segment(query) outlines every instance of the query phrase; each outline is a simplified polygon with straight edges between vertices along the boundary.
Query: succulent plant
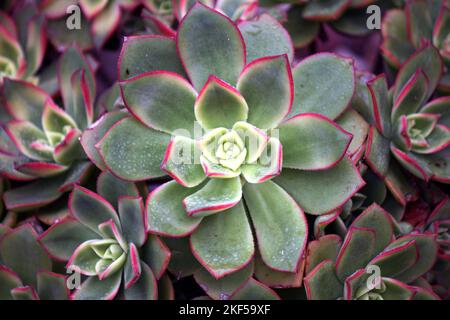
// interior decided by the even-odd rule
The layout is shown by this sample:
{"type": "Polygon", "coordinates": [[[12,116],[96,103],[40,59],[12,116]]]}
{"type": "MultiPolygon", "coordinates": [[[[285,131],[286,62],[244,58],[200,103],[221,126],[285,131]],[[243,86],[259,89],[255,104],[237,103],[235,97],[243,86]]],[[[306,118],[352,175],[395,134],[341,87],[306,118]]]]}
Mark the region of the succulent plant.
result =
{"type": "Polygon", "coordinates": [[[38,14],[36,7],[30,3],[24,7],[18,6],[13,17],[0,10],[0,86],[4,77],[19,79],[30,81],[37,83],[36,73],[42,63],[46,49],[46,35],[44,31],[44,20],[42,16],[38,14]]]}
{"type": "MultiPolygon", "coordinates": [[[[246,23],[236,26],[230,19],[203,4],[195,4],[184,18],[178,30],[176,39],[150,36],[127,37],[120,58],[120,84],[124,102],[132,116],[119,112],[106,114],[99,125],[82,137],[82,144],[92,160],[123,180],[140,181],[170,175],[174,180],[160,186],[149,195],[146,206],[150,233],[171,237],[190,236],[192,252],[211,274],[218,279],[243,268],[252,260],[255,250],[247,210],[252,218],[262,259],[267,266],[280,272],[297,273],[307,236],[307,225],[303,210],[312,214],[322,214],[339,207],[364,184],[355,166],[345,155],[352,136],[332,121],[347,108],[354,92],[354,72],[351,60],[326,53],[304,60],[291,73],[290,50],[282,41],[273,41],[269,32],[254,35],[246,23]],[[320,97],[321,88],[340,87],[339,97],[328,100],[320,97]],[[322,68],[333,69],[332,73],[325,74],[322,68]],[[264,50],[258,40],[266,39],[264,50]]],[[[277,23],[272,29],[275,36],[288,36],[277,23]]]]}
{"type": "Polygon", "coordinates": [[[67,268],[85,275],[87,279],[71,295],[71,299],[84,300],[100,299],[110,300],[114,298],[120,293],[126,299],[141,299],[150,300],[157,299],[158,293],[157,281],[163,276],[170,257],[170,251],[159,238],[153,235],[147,235],[146,218],[142,198],[125,196],[118,199],[117,204],[118,211],[107,201],[102,197],[82,187],[76,186],[73,191],[69,201],[71,216],[51,226],[46,232],[41,235],[40,240],[53,257],[67,262],[67,268]]]}
{"type": "Polygon", "coordinates": [[[406,2],[404,9],[393,9],[387,12],[383,20],[382,26],[383,42],[381,47],[381,51],[386,61],[395,69],[399,69],[416,51],[422,47],[424,41],[430,42],[438,49],[444,63],[444,73],[438,84],[438,89],[446,93],[450,92],[450,75],[449,71],[450,65],[450,28],[449,24],[450,16],[450,2],[446,0],[413,0],[406,2]]]}
{"type": "Polygon", "coordinates": [[[39,299],[50,300],[64,300],[68,299],[68,291],[66,283],[66,276],[52,272],[52,262],[50,257],[38,241],[38,234],[31,224],[26,223],[14,229],[8,229],[2,236],[0,240],[0,300],[35,300],[39,299]]]}
{"type": "MultiPolygon", "coordinates": [[[[370,120],[371,126],[366,146],[365,159],[370,168],[382,179],[392,175],[398,162],[405,169],[417,177],[426,181],[431,180],[448,183],[450,176],[448,162],[448,156],[450,141],[450,134],[448,118],[449,97],[443,97],[429,100],[437,85],[441,75],[442,65],[438,50],[434,47],[428,44],[418,51],[403,65],[398,74],[393,88],[388,90],[386,78],[384,74],[369,80],[366,89],[366,103],[357,106],[370,120]]],[[[405,195],[394,187],[390,189],[399,202],[405,204],[405,195]]]]}
{"type": "Polygon", "coordinates": [[[95,94],[95,81],[87,61],[80,52],[71,47],[61,56],[59,68],[59,82],[64,109],[60,108],[46,92],[31,83],[8,78],[4,79],[3,90],[5,101],[5,106],[11,118],[1,132],[1,151],[0,168],[2,174],[12,180],[33,182],[6,191],[3,197],[8,210],[27,210],[43,206],[55,201],[65,192],[71,189],[73,184],[81,181],[88,172],[91,166],[79,142],[80,133],[91,124],[94,118],[93,101],[95,94]]]}
{"type": "Polygon", "coordinates": [[[433,299],[439,298],[431,291],[420,287],[408,285],[425,273],[433,266],[438,248],[433,236],[424,234],[411,234],[395,239],[391,215],[375,204],[368,208],[349,226],[347,235],[342,241],[340,237],[335,235],[327,235],[309,243],[306,265],[306,276],[304,280],[305,288],[308,299],[385,300],[433,299]],[[378,269],[378,273],[373,272],[378,269]]]}

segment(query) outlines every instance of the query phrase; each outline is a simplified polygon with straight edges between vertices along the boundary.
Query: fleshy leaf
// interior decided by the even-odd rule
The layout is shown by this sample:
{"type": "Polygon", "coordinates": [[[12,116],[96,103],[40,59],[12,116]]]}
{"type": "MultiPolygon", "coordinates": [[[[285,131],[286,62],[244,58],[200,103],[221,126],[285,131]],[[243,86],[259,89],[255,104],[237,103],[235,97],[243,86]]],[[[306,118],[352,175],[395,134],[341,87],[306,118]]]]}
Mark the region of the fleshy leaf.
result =
{"type": "Polygon", "coordinates": [[[102,280],[94,276],[89,278],[85,281],[83,283],[79,289],[75,291],[71,297],[72,300],[113,300],[120,288],[122,272],[117,272],[102,280]]]}
{"type": "Polygon", "coordinates": [[[126,300],[156,300],[158,297],[157,282],[155,277],[152,271],[148,265],[141,261],[141,267],[142,271],[141,275],[135,284],[129,288],[125,290],[124,295],[126,300]]]}
{"type": "Polygon", "coordinates": [[[280,300],[280,297],[271,289],[267,286],[263,284],[252,278],[250,278],[242,287],[235,292],[231,298],[231,300],[280,300]]]}
{"type": "Polygon", "coordinates": [[[293,70],[293,77],[294,81],[295,95],[290,116],[294,116],[300,113],[319,113],[333,120],[339,116],[348,106],[353,96],[355,89],[355,78],[353,62],[352,60],[328,53],[321,53],[302,60],[293,70]]]}
{"type": "Polygon", "coordinates": [[[416,247],[415,241],[412,240],[396,247],[392,247],[382,252],[369,262],[369,265],[375,265],[380,267],[380,274],[386,277],[390,277],[395,278],[395,276],[404,271],[408,269],[415,264],[418,258],[418,251],[416,247]]]}
{"type": "Polygon", "coordinates": [[[180,24],[177,35],[177,43],[178,51],[186,71],[195,87],[198,91],[202,88],[211,74],[234,86],[245,64],[245,47],[242,36],[237,28],[230,19],[216,11],[200,3],[196,3],[189,11],[180,24]]]}
{"type": "Polygon", "coordinates": [[[97,186],[96,184],[97,193],[105,199],[117,209],[118,209],[118,201],[121,196],[135,197],[139,196],[139,191],[137,185],[134,183],[125,181],[120,179],[116,177],[108,171],[104,171],[97,177],[97,186]]]}
{"type": "Polygon", "coordinates": [[[253,263],[249,263],[246,267],[231,274],[227,275],[220,279],[214,278],[209,272],[204,269],[200,269],[194,274],[194,278],[196,281],[205,292],[208,296],[215,300],[228,300],[236,290],[238,290],[240,286],[250,278],[253,272],[253,263]]]}
{"type": "Polygon", "coordinates": [[[367,163],[374,172],[380,177],[384,177],[387,173],[389,168],[390,160],[390,141],[380,134],[376,127],[371,126],[370,128],[366,145],[365,156],[367,163]]]}
{"type": "Polygon", "coordinates": [[[383,73],[382,75],[368,81],[367,86],[369,90],[370,98],[370,102],[372,110],[372,114],[375,124],[378,129],[385,137],[389,137],[391,133],[391,124],[390,119],[391,107],[389,102],[388,93],[388,88],[387,81],[383,73]]]}
{"type": "Polygon", "coordinates": [[[336,121],[339,126],[346,131],[352,134],[353,136],[352,140],[348,148],[348,153],[352,155],[356,153],[366,140],[369,129],[369,125],[359,113],[352,109],[349,109],[341,115],[336,121]]]}
{"type": "Polygon", "coordinates": [[[232,207],[240,201],[242,194],[242,187],[239,176],[234,178],[222,179],[211,178],[203,188],[183,199],[183,206],[185,207],[187,214],[191,217],[202,217],[222,211],[232,207]]]}
{"type": "Polygon", "coordinates": [[[343,296],[343,285],[337,277],[335,271],[334,263],[330,260],[324,260],[311,271],[304,279],[305,289],[309,300],[335,300],[343,296]]]}
{"type": "Polygon", "coordinates": [[[279,128],[280,141],[283,147],[283,167],[305,170],[323,170],[328,169],[334,166],[343,158],[352,139],[352,135],[345,131],[336,124],[323,116],[316,114],[300,114],[284,122],[279,128]]]}
{"type": "Polygon", "coordinates": [[[247,182],[254,183],[260,183],[270,179],[280,174],[282,167],[282,163],[283,155],[282,148],[281,144],[279,140],[275,138],[270,138],[268,143],[261,156],[256,163],[252,164],[247,164],[241,167],[243,176],[244,176],[247,182]]]}
{"type": "Polygon", "coordinates": [[[352,224],[352,227],[363,228],[361,229],[367,228],[373,230],[375,237],[375,242],[374,255],[380,252],[392,241],[393,235],[393,224],[392,219],[389,213],[375,203],[374,203],[366,209],[356,218],[352,224]]]}
{"type": "Polygon", "coordinates": [[[171,72],[175,72],[182,76],[185,74],[179,57],[178,57],[175,40],[172,38],[153,35],[142,35],[140,36],[125,37],[121,53],[119,59],[119,66],[120,80],[125,80],[143,73],[159,70],[166,70],[171,72]]]}
{"type": "Polygon", "coordinates": [[[141,274],[141,265],[139,253],[134,243],[129,243],[129,249],[126,262],[124,268],[124,284],[126,289],[130,288],[139,278],[141,274]]]}
{"type": "Polygon", "coordinates": [[[155,71],[136,76],[120,83],[123,99],[128,109],[132,112],[134,116],[144,124],[154,129],[178,135],[190,135],[193,133],[195,120],[194,111],[194,105],[197,94],[188,81],[183,78],[178,74],[166,71],[155,71]],[[186,130],[184,134],[180,131],[186,130]]]}
{"type": "Polygon", "coordinates": [[[104,115],[92,125],[84,131],[81,137],[80,142],[86,154],[93,163],[99,168],[103,170],[107,170],[105,164],[98,151],[95,147],[96,144],[100,142],[110,128],[116,123],[122,119],[128,116],[128,114],[124,112],[120,111],[114,111],[108,113],[104,115]]]}
{"type": "Polygon", "coordinates": [[[160,238],[154,235],[149,234],[148,238],[146,242],[143,246],[141,250],[141,259],[150,266],[155,276],[158,280],[162,277],[167,268],[171,257],[171,253],[169,249],[163,242],[160,238]]]}
{"type": "Polygon", "coordinates": [[[150,232],[166,236],[181,237],[192,233],[199,224],[201,219],[188,216],[182,204],[183,199],[194,192],[199,188],[186,188],[180,185],[175,181],[171,181],[162,185],[151,193],[148,197],[146,205],[146,213],[148,218],[149,230],[150,232]]]}
{"type": "Polygon", "coordinates": [[[69,207],[72,215],[78,219],[81,223],[95,232],[98,232],[98,226],[103,223],[112,220],[116,226],[120,226],[120,224],[118,216],[111,204],[106,201],[105,199],[91,191],[80,186],[76,186],[72,192],[69,201],[69,207]]]}
{"type": "Polygon", "coordinates": [[[181,136],[174,136],[167,147],[164,159],[160,167],[179,183],[184,186],[189,188],[197,186],[205,180],[206,176],[201,164],[200,163],[200,151],[197,145],[197,142],[189,138],[181,136]]]}
{"type": "Polygon", "coordinates": [[[246,45],[246,54],[247,64],[257,59],[270,56],[282,55],[286,54],[288,57],[290,62],[292,62],[294,57],[294,50],[292,41],[289,34],[277,20],[268,14],[263,14],[257,18],[241,22],[238,26],[246,45]]]}
{"type": "Polygon", "coordinates": [[[375,252],[375,233],[373,229],[352,227],[347,234],[336,261],[336,273],[339,279],[343,281],[355,271],[360,268],[365,266],[371,259],[375,252]]]}
{"type": "Polygon", "coordinates": [[[245,99],[248,105],[248,122],[261,129],[267,129],[276,127],[290,111],[292,104],[294,92],[292,76],[289,62],[286,55],[281,56],[267,57],[258,59],[247,65],[241,74],[238,81],[237,88],[245,99]]]}
{"type": "Polygon", "coordinates": [[[66,278],[64,275],[62,275],[47,271],[37,273],[37,290],[40,300],[68,300],[69,296],[69,290],[67,289],[66,278]]]}
{"type": "Polygon", "coordinates": [[[289,196],[283,189],[271,181],[258,184],[244,184],[244,198],[252,219],[258,241],[258,246],[263,260],[265,264],[274,269],[279,271],[292,272],[296,271],[307,242],[308,230],[306,219],[303,212],[294,199],[289,196]]]}
{"type": "Polygon", "coordinates": [[[24,285],[30,285],[36,288],[36,276],[38,271],[47,270],[51,270],[52,266],[52,263],[50,258],[44,249],[37,243],[38,235],[31,225],[32,224],[25,224],[12,230],[3,236],[0,243],[0,254],[2,259],[2,263],[9,268],[15,271],[22,281],[24,285]]]}
{"type": "Polygon", "coordinates": [[[214,129],[220,127],[231,128],[237,121],[246,121],[248,114],[248,107],[244,98],[236,89],[225,82],[214,76],[210,76],[201,91],[195,103],[195,117],[204,129],[214,129]]]}
{"type": "Polygon", "coordinates": [[[13,120],[7,124],[6,131],[19,150],[26,156],[34,160],[41,161],[46,161],[53,160],[53,150],[48,144],[46,135],[36,126],[32,123],[27,121],[13,120]]]}
{"type": "Polygon", "coordinates": [[[135,119],[131,118],[125,118],[116,123],[108,132],[102,140],[97,145],[100,153],[107,167],[117,176],[125,180],[135,181],[146,180],[150,178],[159,177],[164,175],[163,171],[159,168],[164,156],[165,150],[170,140],[170,136],[166,134],[147,127],[142,124],[135,119]]]}
{"type": "Polygon", "coordinates": [[[119,197],[118,204],[118,208],[119,216],[121,223],[123,235],[126,240],[133,243],[138,247],[141,247],[147,239],[147,233],[146,235],[147,228],[145,214],[144,210],[144,206],[142,202],[142,198],[138,197],[130,197],[127,196],[123,197],[119,197]]]}
{"type": "Polygon", "coordinates": [[[317,240],[309,242],[308,247],[308,252],[306,258],[306,262],[305,273],[308,274],[317,266],[323,261],[328,260],[335,261],[338,255],[342,242],[341,238],[337,235],[329,234],[321,237],[317,240]]]}
{"type": "Polygon", "coordinates": [[[89,240],[95,239],[99,237],[98,233],[92,231],[76,220],[70,217],[69,217],[53,225],[39,237],[39,241],[46,249],[51,256],[59,260],[67,261],[78,246],[82,243],[89,240]]]}
{"type": "Polygon", "coordinates": [[[349,159],[345,158],[331,169],[319,171],[304,171],[292,169],[285,169],[274,181],[286,190],[299,204],[307,213],[314,214],[321,214],[330,212],[340,207],[358,191],[365,183],[361,177],[359,171],[349,159]]]}
{"type": "Polygon", "coordinates": [[[0,282],[2,285],[0,288],[0,298],[3,300],[10,300],[12,299],[11,292],[12,289],[23,286],[22,282],[17,274],[13,271],[3,265],[0,265],[0,282]]]}
{"type": "Polygon", "coordinates": [[[250,226],[246,214],[243,203],[240,202],[228,210],[212,216],[204,218],[200,225],[191,236],[191,245],[193,253],[202,265],[217,279],[219,279],[244,267],[253,258],[254,250],[253,238],[250,226]]]}
{"type": "Polygon", "coordinates": [[[422,105],[427,94],[428,88],[428,81],[424,72],[419,68],[406,83],[402,89],[399,93],[394,102],[392,113],[392,123],[395,124],[399,119],[403,115],[409,115],[417,112],[422,105]]]}
{"type": "Polygon", "coordinates": [[[416,71],[420,69],[424,72],[429,81],[428,92],[424,100],[427,100],[431,95],[435,89],[441,76],[441,74],[443,67],[442,61],[438,50],[434,47],[430,45],[426,45],[411,56],[405,64],[403,65],[396,78],[395,83],[394,99],[396,99],[406,84],[416,71]]]}

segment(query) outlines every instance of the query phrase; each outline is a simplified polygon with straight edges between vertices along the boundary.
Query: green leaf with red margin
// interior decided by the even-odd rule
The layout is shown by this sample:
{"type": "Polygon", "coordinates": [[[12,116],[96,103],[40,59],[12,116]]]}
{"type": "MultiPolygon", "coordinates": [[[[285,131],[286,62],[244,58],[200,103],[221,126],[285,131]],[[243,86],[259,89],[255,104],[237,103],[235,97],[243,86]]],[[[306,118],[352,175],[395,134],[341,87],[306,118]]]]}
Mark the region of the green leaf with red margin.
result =
{"type": "Polygon", "coordinates": [[[97,167],[103,171],[107,170],[104,162],[95,146],[95,145],[101,141],[101,140],[112,126],[119,121],[124,118],[129,116],[128,113],[120,111],[113,111],[104,115],[92,125],[84,131],[81,137],[80,142],[86,154],[89,158],[97,167]]]}
{"type": "Polygon", "coordinates": [[[26,77],[33,76],[40,67],[45,55],[47,41],[44,26],[45,28],[45,21],[42,16],[36,15],[31,18],[27,25],[27,29],[26,52],[26,57],[27,61],[25,73],[26,77]]]}
{"type": "Polygon", "coordinates": [[[47,271],[43,271],[37,273],[37,290],[40,300],[69,300],[69,291],[67,287],[66,278],[64,275],[58,274],[51,272],[47,271]]]}
{"type": "Polygon", "coordinates": [[[300,113],[319,113],[333,120],[343,113],[350,103],[355,91],[355,74],[353,60],[329,53],[319,53],[303,60],[293,69],[293,73],[295,95],[291,111],[289,116],[294,116],[300,113]]]}
{"type": "Polygon", "coordinates": [[[231,300],[280,300],[280,297],[271,289],[267,286],[263,284],[252,278],[248,278],[250,279],[240,288],[232,295],[231,300]]]}
{"type": "Polygon", "coordinates": [[[383,41],[380,49],[385,60],[393,67],[398,68],[415,52],[415,47],[409,42],[407,27],[407,19],[404,10],[400,9],[392,9],[387,11],[383,19],[381,30],[383,37],[383,41]]]}
{"type": "Polygon", "coordinates": [[[443,67],[443,63],[438,50],[430,44],[424,45],[424,47],[417,51],[407,60],[398,73],[395,82],[394,100],[396,99],[406,84],[416,71],[420,69],[424,72],[429,81],[428,92],[424,100],[428,100],[434,91],[438,83],[442,73],[443,67]]]}
{"type": "Polygon", "coordinates": [[[127,259],[123,268],[124,287],[127,289],[131,287],[139,278],[142,272],[139,252],[134,243],[129,243],[128,248],[127,259]]]}
{"type": "Polygon", "coordinates": [[[71,30],[71,32],[67,32],[67,22],[65,17],[67,6],[64,6],[64,13],[56,19],[47,20],[46,27],[46,32],[49,40],[53,45],[59,52],[63,52],[75,44],[77,46],[84,51],[92,49],[93,45],[93,41],[89,26],[89,21],[81,14],[81,22],[80,24],[81,28],[71,30]]]}
{"type": "Polygon", "coordinates": [[[103,198],[97,194],[87,189],[80,186],[75,186],[71,194],[68,205],[72,215],[81,223],[95,232],[98,233],[98,226],[103,223],[112,220],[116,226],[120,228],[119,218],[113,206],[103,198]]]}
{"type": "Polygon", "coordinates": [[[12,289],[23,286],[23,284],[21,280],[17,274],[13,271],[3,265],[0,265],[0,283],[2,284],[0,287],[0,299],[3,300],[10,300],[12,299],[11,292],[12,289]]]}
{"type": "Polygon", "coordinates": [[[397,202],[403,206],[405,206],[408,201],[414,200],[417,196],[417,191],[411,185],[409,180],[401,170],[397,162],[391,161],[389,168],[384,181],[387,187],[397,202]]]}
{"type": "Polygon", "coordinates": [[[47,143],[47,137],[44,132],[32,123],[28,121],[18,120],[12,120],[6,125],[5,129],[9,136],[21,153],[31,159],[39,161],[49,161],[53,160],[53,153],[50,146],[47,143]]]}
{"type": "Polygon", "coordinates": [[[261,183],[274,177],[279,175],[282,169],[282,160],[283,156],[282,147],[279,140],[272,137],[269,141],[266,147],[256,163],[246,164],[241,167],[242,174],[246,181],[250,183],[261,183]]]}
{"type": "Polygon", "coordinates": [[[257,59],[270,56],[287,55],[291,64],[294,58],[294,50],[292,41],[289,34],[280,23],[280,22],[268,14],[263,13],[263,14],[256,18],[251,20],[242,21],[238,25],[239,30],[242,34],[246,47],[246,57],[247,63],[250,63],[257,59]]]}
{"type": "Polygon", "coordinates": [[[386,287],[385,291],[382,294],[383,299],[386,300],[410,300],[412,297],[414,292],[412,288],[403,283],[402,282],[395,279],[385,278],[383,278],[383,282],[386,287]]]}
{"type": "Polygon", "coordinates": [[[158,282],[158,299],[161,300],[174,300],[175,298],[175,294],[173,285],[171,280],[167,273],[162,276],[162,277],[158,282]]]}
{"type": "Polygon", "coordinates": [[[200,154],[201,152],[196,141],[186,137],[180,136],[174,136],[167,147],[165,156],[160,168],[162,169],[179,183],[185,187],[194,187],[200,184],[206,179],[206,175],[200,162],[200,154]]]}
{"type": "Polygon", "coordinates": [[[198,190],[198,188],[186,188],[180,185],[175,181],[171,181],[162,185],[153,191],[148,197],[146,204],[146,212],[148,220],[149,230],[152,233],[166,236],[181,237],[191,234],[197,227],[201,221],[201,218],[189,217],[186,212],[182,204],[184,198],[198,190]]]}
{"type": "Polygon", "coordinates": [[[190,237],[192,252],[199,262],[217,279],[219,279],[225,276],[241,269],[248,264],[253,257],[255,248],[251,228],[242,202],[240,202],[228,210],[203,219],[199,227],[194,231],[190,237]]]}
{"type": "Polygon", "coordinates": [[[353,137],[349,146],[347,152],[352,155],[356,153],[366,140],[368,133],[369,129],[369,125],[360,114],[353,109],[347,109],[337,120],[336,118],[336,123],[343,129],[353,135],[353,137]]]}
{"type": "Polygon", "coordinates": [[[279,138],[283,148],[283,167],[304,170],[325,170],[331,168],[337,164],[345,155],[352,138],[351,134],[345,131],[336,124],[325,117],[318,114],[312,114],[304,113],[296,116],[282,123],[279,127],[279,138]]]}
{"type": "Polygon", "coordinates": [[[301,260],[296,271],[294,272],[285,272],[277,271],[267,266],[262,260],[261,256],[258,254],[255,258],[255,273],[254,275],[257,280],[268,286],[272,288],[296,288],[302,286],[304,273],[305,261],[304,259],[301,260]]]}
{"type": "Polygon", "coordinates": [[[142,271],[141,275],[134,285],[124,291],[124,296],[126,300],[156,300],[158,297],[157,281],[152,271],[149,266],[145,263],[141,261],[141,267],[142,271]]]}
{"type": "Polygon", "coordinates": [[[397,279],[406,283],[410,283],[431,269],[435,262],[437,256],[438,246],[435,240],[433,235],[419,234],[413,234],[404,236],[391,243],[387,248],[388,249],[394,248],[407,242],[414,240],[418,253],[418,259],[414,265],[403,272],[396,276],[396,280],[397,279]]]}
{"type": "Polygon", "coordinates": [[[56,260],[67,261],[71,256],[77,247],[83,242],[94,239],[99,238],[99,234],[86,227],[72,217],[68,217],[63,220],[52,225],[52,226],[39,236],[39,241],[49,254],[56,260]]]}
{"type": "Polygon", "coordinates": [[[431,7],[433,5],[425,1],[410,1],[405,4],[405,12],[407,20],[408,26],[407,30],[409,38],[415,47],[420,47],[424,39],[431,39],[433,31],[434,24],[431,7]]]}
{"type": "Polygon", "coordinates": [[[334,262],[330,260],[324,260],[311,271],[304,279],[304,283],[307,296],[309,300],[335,300],[343,296],[343,285],[340,281],[336,275],[334,262]]]}
{"type": "Polygon", "coordinates": [[[166,132],[172,134],[192,136],[194,129],[195,116],[194,115],[194,105],[197,94],[188,81],[183,78],[178,74],[166,71],[154,71],[147,73],[141,74],[135,77],[120,82],[122,96],[127,107],[134,116],[144,124],[154,129],[166,132]],[[180,132],[184,129],[185,133],[180,132]]]}
{"type": "Polygon", "coordinates": [[[119,5],[113,1],[109,1],[105,8],[103,8],[99,14],[92,20],[92,24],[91,28],[93,36],[94,43],[97,48],[101,48],[112,35],[118,26],[120,22],[121,18],[121,9],[119,5]]]}
{"type": "Polygon", "coordinates": [[[391,122],[395,125],[401,116],[404,115],[408,116],[409,115],[417,112],[421,107],[425,101],[427,97],[428,87],[428,81],[426,76],[424,72],[419,68],[411,77],[406,83],[395,99],[391,115],[391,122]]]}
{"type": "Polygon", "coordinates": [[[375,237],[375,246],[373,254],[371,258],[380,252],[385,249],[392,240],[394,235],[393,230],[393,223],[392,218],[389,213],[382,208],[377,204],[373,203],[358,216],[352,223],[352,227],[362,228],[363,229],[365,228],[373,230],[375,237]]]}
{"type": "Polygon", "coordinates": [[[97,177],[97,182],[96,189],[98,194],[104,198],[118,210],[118,201],[121,196],[135,197],[139,197],[139,191],[137,185],[134,183],[128,182],[118,178],[108,171],[104,171],[97,177]]]}
{"type": "Polygon", "coordinates": [[[432,175],[432,171],[431,170],[426,163],[424,163],[417,158],[416,155],[410,152],[405,152],[399,149],[391,143],[391,151],[394,156],[403,167],[408,171],[417,177],[426,181],[428,181],[432,175]]]}
{"type": "Polygon", "coordinates": [[[84,13],[89,20],[101,12],[102,9],[107,5],[108,1],[109,0],[80,0],[80,5],[84,13]]]}
{"type": "Polygon", "coordinates": [[[240,177],[223,179],[212,178],[198,191],[190,195],[183,199],[183,205],[189,217],[204,217],[230,208],[237,204],[241,200],[242,194],[242,187],[240,177]]]}
{"type": "Polygon", "coordinates": [[[438,15],[436,23],[434,27],[433,34],[433,43],[437,48],[441,48],[445,47],[445,40],[448,35],[448,33],[450,26],[450,7],[447,5],[442,5],[440,9],[439,15],[438,15]]]}
{"type": "Polygon", "coordinates": [[[157,280],[160,280],[166,270],[169,263],[171,257],[171,253],[169,249],[160,238],[154,235],[149,234],[147,240],[141,249],[141,259],[150,266],[157,280]]]}
{"type": "Polygon", "coordinates": [[[372,115],[374,123],[377,128],[382,135],[386,137],[390,137],[391,133],[391,121],[390,117],[391,113],[391,105],[389,101],[389,97],[387,81],[385,76],[386,75],[382,74],[366,82],[368,87],[370,100],[369,101],[372,111],[372,115]]]}
{"type": "Polygon", "coordinates": [[[235,272],[231,274],[227,275],[220,279],[214,278],[208,271],[203,268],[199,270],[194,273],[194,279],[210,298],[216,300],[229,300],[233,293],[240,288],[242,284],[246,282],[252,275],[254,267],[253,268],[253,263],[250,263],[242,269],[235,272]]]}
{"type": "Polygon", "coordinates": [[[296,201],[306,213],[318,215],[328,213],[340,207],[358,191],[365,183],[361,177],[359,171],[349,159],[345,157],[338,164],[330,169],[318,171],[306,171],[291,169],[284,169],[280,175],[273,180],[286,190],[296,201]]]}
{"type": "Polygon", "coordinates": [[[163,176],[164,172],[159,168],[163,160],[165,151],[170,139],[169,135],[147,127],[142,124],[133,118],[125,118],[114,124],[101,141],[97,144],[97,148],[108,169],[119,178],[130,181],[140,181],[163,176]]]}
{"type": "Polygon", "coordinates": [[[185,237],[183,238],[165,238],[164,241],[169,248],[171,252],[171,258],[169,263],[168,270],[174,275],[176,279],[180,279],[192,275],[196,272],[200,270],[204,270],[204,268],[192,254],[190,244],[189,237],[185,237]]]}
{"type": "Polygon", "coordinates": [[[78,69],[72,74],[71,78],[72,100],[65,108],[66,112],[74,119],[77,124],[77,127],[81,130],[85,130],[93,122],[94,116],[94,103],[95,97],[90,96],[90,94],[87,80],[86,71],[85,69],[78,69]]]}
{"type": "Polygon", "coordinates": [[[183,19],[180,24],[177,35],[177,48],[182,61],[187,73],[196,89],[200,91],[211,74],[234,86],[245,64],[245,45],[241,34],[234,23],[230,19],[218,12],[200,3],[196,3],[189,11],[183,19]]]}
{"type": "Polygon", "coordinates": [[[306,218],[302,210],[295,201],[286,191],[272,181],[268,181],[260,184],[245,184],[243,189],[245,202],[248,208],[256,233],[259,251],[265,264],[273,269],[284,272],[293,272],[297,271],[299,263],[305,249],[308,235],[308,228],[306,218]]]}
{"type": "Polygon", "coordinates": [[[50,257],[37,241],[38,235],[31,225],[32,224],[25,224],[10,231],[3,236],[0,242],[0,254],[2,258],[2,263],[7,267],[15,271],[22,281],[24,285],[29,285],[36,287],[37,282],[36,280],[37,272],[44,270],[51,270],[52,264],[50,257]]]}
{"type": "Polygon", "coordinates": [[[123,235],[126,240],[135,244],[138,248],[142,246],[147,239],[147,224],[143,202],[141,197],[136,196],[132,197],[128,196],[119,196],[118,201],[118,209],[122,230],[123,235]]]}
{"type": "Polygon", "coordinates": [[[294,92],[292,75],[291,73],[290,64],[286,55],[280,56],[266,57],[258,59],[247,65],[241,74],[238,80],[237,88],[244,98],[248,106],[248,117],[247,122],[261,129],[266,129],[275,128],[284,118],[290,111],[292,104],[294,92]]]}
{"type": "Polygon", "coordinates": [[[97,276],[88,277],[88,279],[82,283],[81,287],[74,292],[71,296],[71,300],[112,300],[116,296],[118,291],[119,291],[122,277],[122,272],[116,272],[110,276],[100,281],[97,276]]]}
{"type": "Polygon", "coordinates": [[[422,108],[420,109],[421,113],[436,114],[440,115],[439,122],[441,124],[443,124],[450,128],[450,97],[441,97],[433,100],[428,103],[422,108]]]}
{"type": "Polygon", "coordinates": [[[328,260],[335,261],[338,255],[342,242],[341,238],[338,235],[331,234],[325,235],[316,240],[309,242],[307,250],[305,272],[307,275],[323,261],[328,260]]]}
{"type": "Polygon", "coordinates": [[[212,75],[211,75],[201,90],[194,106],[195,117],[202,127],[206,129],[214,129],[220,127],[231,128],[237,121],[246,121],[248,116],[248,106],[243,96],[236,89],[220,79],[212,75]]]}
{"type": "Polygon", "coordinates": [[[337,20],[350,5],[351,0],[318,0],[307,3],[303,12],[303,18],[308,20],[319,21],[330,21],[337,20]]]}
{"type": "Polygon", "coordinates": [[[355,271],[360,268],[365,267],[372,257],[376,254],[375,250],[376,242],[376,237],[374,229],[366,228],[360,228],[352,226],[349,230],[336,260],[336,275],[342,282],[355,271]]]}
{"type": "Polygon", "coordinates": [[[381,178],[385,177],[388,171],[390,163],[390,141],[381,134],[379,132],[377,128],[372,125],[369,130],[365,153],[365,159],[370,168],[381,178]]]}
{"type": "Polygon", "coordinates": [[[138,36],[125,37],[119,59],[119,80],[125,80],[137,76],[144,73],[159,70],[165,70],[169,72],[177,73],[182,76],[186,76],[184,70],[177,52],[176,43],[173,38],[153,35],[142,35],[138,36]]]}
{"type": "Polygon", "coordinates": [[[5,78],[3,84],[3,92],[8,112],[17,120],[24,120],[32,122],[35,125],[40,128],[42,124],[41,117],[46,101],[51,99],[48,94],[38,87],[30,83],[24,81],[5,78]]]}
{"type": "Polygon", "coordinates": [[[8,210],[13,210],[16,212],[28,211],[37,208],[42,207],[56,200],[61,197],[63,193],[60,189],[65,180],[65,175],[59,175],[55,177],[37,180],[28,184],[6,191],[4,195],[4,202],[8,210]]]}
{"type": "Polygon", "coordinates": [[[369,265],[377,265],[380,269],[380,274],[386,277],[395,278],[399,274],[405,271],[411,267],[415,264],[418,258],[418,250],[414,240],[405,243],[385,250],[379,254],[367,264],[369,265]]]}
{"type": "Polygon", "coordinates": [[[77,48],[71,47],[64,52],[59,61],[58,70],[58,75],[61,93],[66,110],[75,110],[75,106],[71,105],[75,102],[77,92],[73,91],[72,80],[73,75],[76,71],[81,69],[85,76],[86,77],[84,87],[86,97],[88,97],[93,100],[95,97],[96,87],[94,75],[90,65],[85,56],[77,48]]]}

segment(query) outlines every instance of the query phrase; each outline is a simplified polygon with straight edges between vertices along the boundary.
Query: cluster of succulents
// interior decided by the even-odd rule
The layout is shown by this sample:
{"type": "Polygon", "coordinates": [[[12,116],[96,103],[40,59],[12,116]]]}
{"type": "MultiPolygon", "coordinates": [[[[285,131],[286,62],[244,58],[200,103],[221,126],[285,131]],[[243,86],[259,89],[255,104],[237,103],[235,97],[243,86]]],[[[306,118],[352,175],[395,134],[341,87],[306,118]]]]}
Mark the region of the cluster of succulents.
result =
{"type": "Polygon", "coordinates": [[[17,1],[0,5],[0,299],[31,300],[171,300],[175,299],[254,300],[304,299],[313,300],[450,300],[450,170],[450,98],[447,94],[450,45],[450,4],[446,1],[282,1],[212,0],[204,1],[122,0],[17,1]],[[360,64],[350,45],[343,51],[323,51],[311,44],[332,29],[346,35],[341,47],[369,33],[381,40],[369,49],[376,53],[377,64],[360,64]],[[377,5],[383,22],[381,31],[367,29],[367,7],[377,5]]]}

